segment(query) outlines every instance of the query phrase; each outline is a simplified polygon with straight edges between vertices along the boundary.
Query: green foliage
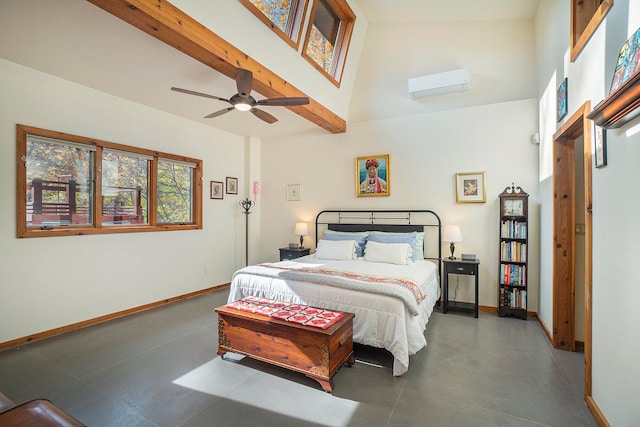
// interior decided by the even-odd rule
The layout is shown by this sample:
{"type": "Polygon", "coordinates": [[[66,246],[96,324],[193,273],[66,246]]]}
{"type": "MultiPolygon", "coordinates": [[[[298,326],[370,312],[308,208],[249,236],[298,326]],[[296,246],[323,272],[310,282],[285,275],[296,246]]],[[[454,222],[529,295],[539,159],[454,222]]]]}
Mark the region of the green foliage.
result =
{"type": "Polygon", "coordinates": [[[157,213],[158,223],[171,223],[192,222],[192,209],[191,205],[192,197],[192,167],[167,161],[159,160],[158,165],[157,200],[158,208],[157,213]]]}

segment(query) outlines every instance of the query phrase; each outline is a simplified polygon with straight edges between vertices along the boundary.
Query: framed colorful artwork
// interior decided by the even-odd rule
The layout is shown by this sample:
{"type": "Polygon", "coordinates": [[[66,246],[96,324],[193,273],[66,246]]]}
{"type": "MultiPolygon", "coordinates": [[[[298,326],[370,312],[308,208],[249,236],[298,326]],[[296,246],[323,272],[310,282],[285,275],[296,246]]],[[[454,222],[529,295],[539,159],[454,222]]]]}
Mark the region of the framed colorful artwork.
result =
{"type": "Polygon", "coordinates": [[[557,120],[558,122],[567,114],[568,110],[568,79],[565,77],[561,83],[557,90],[557,120]]]}
{"type": "Polygon", "coordinates": [[[456,203],[485,203],[486,199],[486,187],[485,172],[472,172],[468,173],[456,173],[456,203]]]}
{"type": "Polygon", "coordinates": [[[386,196],[390,196],[390,175],[389,154],[380,155],[361,157],[357,157],[355,163],[356,197],[386,196]]]}
{"type": "Polygon", "coordinates": [[[210,181],[210,198],[213,199],[223,199],[223,182],[214,181],[210,181]]]}
{"type": "Polygon", "coordinates": [[[612,93],[625,83],[632,75],[640,69],[640,27],[635,32],[622,46],[619,52],[610,91],[612,93]]]}

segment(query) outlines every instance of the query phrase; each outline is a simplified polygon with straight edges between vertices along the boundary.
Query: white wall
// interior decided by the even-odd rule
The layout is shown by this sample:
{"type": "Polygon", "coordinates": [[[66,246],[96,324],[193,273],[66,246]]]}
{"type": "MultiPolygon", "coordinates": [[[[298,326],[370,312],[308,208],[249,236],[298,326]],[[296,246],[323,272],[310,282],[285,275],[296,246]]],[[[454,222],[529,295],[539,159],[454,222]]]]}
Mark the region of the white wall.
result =
{"type": "MultiPolygon", "coordinates": [[[[496,307],[497,299],[499,205],[497,195],[514,182],[530,194],[531,246],[529,310],[537,310],[538,229],[537,180],[537,146],[530,142],[530,137],[537,124],[537,100],[529,99],[413,116],[352,124],[347,135],[294,136],[278,140],[264,140],[262,148],[262,175],[264,184],[262,195],[262,253],[265,260],[274,261],[278,256],[278,248],[296,240],[293,232],[296,221],[307,221],[312,226],[316,214],[321,210],[334,208],[371,209],[433,209],[440,215],[444,224],[456,224],[462,227],[463,241],[456,245],[456,253],[475,253],[480,260],[480,305],[496,307]],[[390,154],[390,197],[360,198],[355,196],[355,157],[377,154],[390,154]],[[486,171],[487,202],[483,204],[455,204],[455,173],[486,171]],[[287,184],[302,184],[302,198],[300,202],[286,201],[285,192],[287,184]]],[[[313,247],[313,230],[305,244],[313,247]]],[[[470,296],[467,291],[460,294],[461,298],[470,296]]],[[[442,248],[448,254],[448,244],[442,248]]]]}
{"type": "Polygon", "coordinates": [[[158,111],[0,59],[0,209],[0,298],[0,343],[6,341],[229,282],[233,271],[244,264],[244,221],[236,204],[242,197],[226,195],[223,201],[209,199],[209,180],[223,181],[226,176],[239,177],[241,189],[245,172],[243,139],[169,114],[158,111]],[[21,239],[16,239],[16,154],[16,124],[22,124],[197,158],[203,160],[203,230],[21,239]]]}
{"type": "MultiPolygon", "coordinates": [[[[640,254],[637,243],[640,238],[640,226],[636,219],[640,204],[636,194],[633,171],[637,169],[637,160],[640,156],[640,120],[636,119],[622,128],[607,131],[607,167],[593,170],[593,264],[592,395],[595,402],[611,426],[635,426],[640,416],[640,408],[637,404],[638,388],[640,373],[637,357],[640,352],[640,335],[637,331],[640,318],[636,303],[640,298],[640,291],[633,266],[635,260],[640,254]]],[[[554,91],[561,78],[568,76],[569,116],[588,99],[595,107],[608,93],[619,48],[640,25],[640,0],[616,0],[612,9],[576,61],[569,64],[568,51],[569,2],[541,0],[536,25],[539,72],[541,143],[540,175],[541,229],[541,299],[539,312],[548,326],[552,324],[551,275],[552,229],[551,136],[555,130],[555,103],[547,101],[555,99],[554,91]]]]}

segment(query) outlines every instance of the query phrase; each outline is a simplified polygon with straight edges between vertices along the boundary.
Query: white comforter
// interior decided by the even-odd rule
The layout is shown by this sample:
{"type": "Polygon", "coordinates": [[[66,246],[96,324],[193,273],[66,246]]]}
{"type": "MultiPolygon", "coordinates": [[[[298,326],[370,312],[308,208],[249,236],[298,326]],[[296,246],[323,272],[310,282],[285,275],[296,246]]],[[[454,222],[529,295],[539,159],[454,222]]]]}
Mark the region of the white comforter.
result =
{"type": "Polygon", "coordinates": [[[398,265],[368,262],[362,260],[344,261],[333,261],[318,259],[311,255],[291,261],[284,261],[275,264],[289,268],[317,267],[375,275],[408,278],[420,284],[426,293],[426,297],[419,306],[419,315],[412,315],[399,298],[330,286],[298,281],[252,275],[239,270],[232,279],[228,301],[232,302],[248,296],[256,296],[324,308],[355,313],[353,328],[353,341],[363,344],[386,349],[394,355],[393,375],[400,376],[408,370],[409,362],[409,355],[415,354],[427,344],[424,334],[427,322],[435,304],[440,295],[439,280],[436,266],[432,261],[420,260],[408,265],[398,265]]]}

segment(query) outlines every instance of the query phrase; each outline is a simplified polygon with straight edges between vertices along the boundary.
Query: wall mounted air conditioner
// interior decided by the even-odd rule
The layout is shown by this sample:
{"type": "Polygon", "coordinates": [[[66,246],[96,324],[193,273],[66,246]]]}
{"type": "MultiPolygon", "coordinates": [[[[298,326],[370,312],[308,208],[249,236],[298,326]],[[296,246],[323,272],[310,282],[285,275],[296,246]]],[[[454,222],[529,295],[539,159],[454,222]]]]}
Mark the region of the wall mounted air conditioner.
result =
{"type": "Polygon", "coordinates": [[[470,87],[470,73],[469,69],[459,69],[446,72],[428,75],[409,79],[408,84],[409,94],[412,99],[435,95],[467,91],[470,87]]]}

